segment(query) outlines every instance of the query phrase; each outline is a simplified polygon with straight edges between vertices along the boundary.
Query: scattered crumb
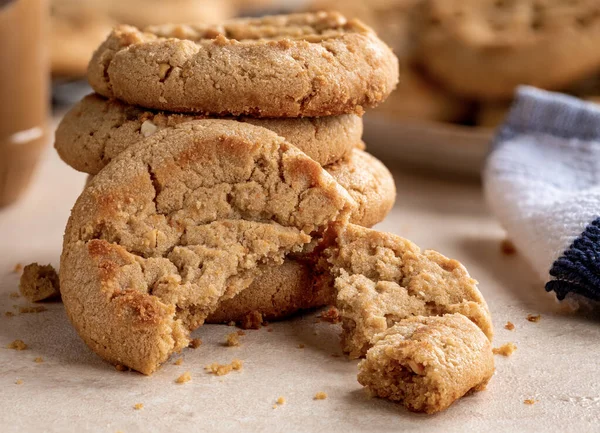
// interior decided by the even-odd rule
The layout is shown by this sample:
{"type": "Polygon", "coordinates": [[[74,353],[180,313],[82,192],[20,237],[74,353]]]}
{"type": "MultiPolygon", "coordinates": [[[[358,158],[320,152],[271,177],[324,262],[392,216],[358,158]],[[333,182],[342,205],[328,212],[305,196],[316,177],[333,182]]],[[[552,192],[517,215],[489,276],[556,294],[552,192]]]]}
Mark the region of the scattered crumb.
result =
{"type": "Polygon", "coordinates": [[[15,273],[20,273],[23,269],[23,265],[20,263],[18,263],[14,266],[13,271],[15,273]]]}
{"type": "Polygon", "coordinates": [[[335,324],[339,323],[341,320],[339,312],[337,308],[333,306],[332,306],[327,309],[327,310],[322,312],[319,317],[321,321],[330,323],[335,324]]]}
{"type": "Polygon", "coordinates": [[[19,314],[23,314],[38,313],[42,312],[47,311],[47,308],[43,306],[32,306],[30,307],[19,307],[19,314]]]}
{"type": "Polygon", "coordinates": [[[515,325],[512,322],[508,321],[507,322],[504,327],[505,329],[510,330],[511,330],[511,331],[515,329],[515,325]]]}
{"type": "Polygon", "coordinates": [[[44,361],[42,357],[36,357],[35,359],[34,357],[34,362],[37,363],[43,363],[44,361]]]}
{"type": "Polygon", "coordinates": [[[115,364],[115,369],[118,371],[122,372],[129,371],[129,368],[123,365],[117,364],[116,366],[115,364]]]}
{"type": "Polygon", "coordinates": [[[508,239],[504,239],[501,243],[501,252],[505,255],[515,255],[517,252],[515,245],[509,240],[508,239]]]}
{"type": "Polygon", "coordinates": [[[32,263],[24,267],[20,280],[19,289],[22,295],[31,302],[36,302],[58,297],[60,296],[59,282],[59,278],[55,269],[50,265],[41,266],[36,263],[32,263]]]}
{"type": "Polygon", "coordinates": [[[191,375],[189,371],[186,371],[175,380],[176,383],[178,384],[182,384],[187,382],[191,380],[191,375]]]}
{"type": "Polygon", "coordinates": [[[17,380],[16,380],[15,384],[20,385],[24,383],[24,381],[20,379],[19,379],[17,380]]]}
{"type": "Polygon", "coordinates": [[[314,400],[323,400],[327,398],[327,394],[325,392],[319,391],[321,392],[317,392],[314,397],[314,400]]]}
{"type": "Polygon", "coordinates": [[[234,326],[236,325],[235,321],[231,321],[226,325],[230,326],[234,326]]]}
{"type": "Polygon", "coordinates": [[[527,319],[528,321],[536,323],[540,321],[541,317],[541,315],[539,314],[535,315],[531,314],[528,314],[527,319]]]}
{"type": "Polygon", "coordinates": [[[276,404],[278,405],[282,405],[285,404],[285,398],[281,396],[276,400],[276,404]]]}
{"type": "Polygon", "coordinates": [[[240,341],[238,332],[234,332],[227,335],[225,345],[230,347],[239,346],[240,346],[240,341]]]}
{"type": "Polygon", "coordinates": [[[202,345],[202,343],[201,339],[197,338],[195,338],[191,340],[188,346],[189,347],[195,349],[196,349],[202,345]]]}
{"type": "Polygon", "coordinates": [[[15,315],[14,313],[10,311],[6,311],[5,314],[6,317],[14,317],[15,315]]]}
{"type": "Polygon", "coordinates": [[[20,351],[25,350],[28,348],[27,344],[25,344],[22,340],[16,339],[18,340],[15,340],[7,346],[8,349],[12,349],[20,351]]]}
{"type": "Polygon", "coordinates": [[[183,358],[178,358],[174,363],[174,365],[182,365],[183,363],[183,358]]]}
{"type": "Polygon", "coordinates": [[[524,402],[524,404],[528,405],[532,405],[536,403],[537,401],[538,403],[538,400],[532,399],[525,399],[524,402]]]}
{"type": "Polygon", "coordinates": [[[300,349],[304,349],[305,347],[305,345],[303,344],[298,344],[297,348],[298,347],[300,349]]]}
{"type": "Polygon", "coordinates": [[[263,324],[263,318],[261,313],[257,311],[252,312],[247,314],[240,323],[240,327],[243,329],[259,329],[263,324]]]}
{"type": "Polygon", "coordinates": [[[510,342],[504,344],[497,348],[493,348],[493,354],[496,355],[501,355],[506,357],[510,356],[516,351],[517,347],[514,343],[510,342]]]}
{"type": "Polygon", "coordinates": [[[273,332],[273,328],[269,328],[268,327],[267,332],[273,332]]]}
{"type": "Polygon", "coordinates": [[[210,373],[214,374],[218,376],[222,376],[228,374],[234,370],[241,370],[243,366],[243,361],[235,359],[229,364],[221,364],[215,363],[205,366],[205,370],[206,370],[210,373]]]}
{"type": "Polygon", "coordinates": [[[11,292],[9,295],[10,298],[19,298],[20,296],[21,295],[17,292],[11,292]]]}
{"type": "Polygon", "coordinates": [[[237,333],[240,336],[244,336],[247,334],[242,330],[238,330],[237,333]]]}
{"type": "Polygon", "coordinates": [[[143,403],[137,403],[133,406],[135,410],[140,410],[144,407],[143,403]]]}

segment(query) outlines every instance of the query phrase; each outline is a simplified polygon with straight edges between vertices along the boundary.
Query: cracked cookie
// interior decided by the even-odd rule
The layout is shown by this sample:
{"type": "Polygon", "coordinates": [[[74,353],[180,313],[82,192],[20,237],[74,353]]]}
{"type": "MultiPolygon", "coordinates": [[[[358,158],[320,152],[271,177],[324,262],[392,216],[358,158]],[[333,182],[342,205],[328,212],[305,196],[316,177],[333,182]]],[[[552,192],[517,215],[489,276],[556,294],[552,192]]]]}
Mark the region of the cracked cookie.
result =
{"type": "Polygon", "coordinates": [[[106,97],[117,98],[131,104],[161,110],[219,115],[249,115],[257,117],[318,117],[362,112],[364,107],[376,106],[390,94],[398,80],[398,61],[388,46],[369,28],[356,20],[346,20],[341,14],[321,12],[229,20],[221,25],[170,25],[149,27],[143,32],[131,26],[118,26],[95,53],[88,67],[88,79],[94,91],[106,97]]]}
{"type": "Polygon", "coordinates": [[[343,350],[352,358],[363,357],[371,345],[372,338],[397,322],[412,316],[432,316],[455,313],[460,313],[472,320],[490,340],[493,334],[491,319],[487,304],[477,288],[477,282],[471,278],[463,265],[432,250],[422,250],[411,242],[396,235],[377,231],[351,224],[345,225],[335,224],[329,229],[321,248],[320,267],[331,271],[335,279],[334,285],[337,293],[336,305],[340,312],[343,326],[342,341],[343,350]]]}
{"type": "Polygon", "coordinates": [[[173,353],[187,346],[189,332],[201,325],[221,301],[231,298],[250,285],[263,266],[279,266],[288,254],[300,251],[332,221],[346,221],[354,205],[353,199],[314,161],[271,131],[248,124],[225,120],[197,120],[161,131],[121,153],[94,178],[76,202],[65,232],[60,271],[61,292],[68,316],[81,337],[98,354],[109,361],[150,374],[173,353]]]}
{"type": "Polygon", "coordinates": [[[600,52],[597,48],[600,41],[600,3],[595,0],[570,1],[556,0],[539,1],[535,0],[513,1],[483,0],[424,0],[418,42],[419,59],[428,74],[457,95],[477,99],[511,99],[517,85],[527,84],[548,89],[559,89],[576,80],[592,75],[600,68],[600,52]]]}
{"type": "Polygon", "coordinates": [[[372,341],[373,345],[368,351],[365,359],[359,363],[358,381],[375,396],[401,402],[408,410],[430,414],[444,410],[455,401],[470,392],[483,390],[494,373],[494,362],[490,341],[474,323],[461,314],[450,314],[442,316],[424,317],[420,316],[407,318],[374,337],[372,341]]]}
{"type": "MultiPolygon", "coordinates": [[[[74,106],[63,118],[56,131],[55,148],[64,161],[77,170],[92,174],[96,174],[117,155],[133,144],[163,129],[188,121],[203,118],[200,116],[152,111],[128,105],[117,100],[108,100],[96,94],[90,94],[74,106]]],[[[322,165],[327,165],[335,162],[347,155],[355,148],[362,145],[361,139],[363,126],[361,117],[352,114],[316,118],[280,119],[261,119],[242,117],[234,119],[270,129],[304,152],[322,165]]]]}

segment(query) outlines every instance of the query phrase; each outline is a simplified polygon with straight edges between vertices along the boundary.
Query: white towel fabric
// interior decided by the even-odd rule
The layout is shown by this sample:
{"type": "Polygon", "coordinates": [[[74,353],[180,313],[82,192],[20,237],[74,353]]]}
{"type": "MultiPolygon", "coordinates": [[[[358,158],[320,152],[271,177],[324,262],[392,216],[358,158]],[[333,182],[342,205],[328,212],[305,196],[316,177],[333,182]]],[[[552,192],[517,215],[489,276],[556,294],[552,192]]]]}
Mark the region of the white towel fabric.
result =
{"type": "Polygon", "coordinates": [[[548,92],[529,87],[521,87],[505,122],[498,130],[483,176],[485,191],[490,207],[507,231],[508,236],[519,252],[527,258],[546,283],[546,290],[555,292],[560,301],[571,293],[598,301],[600,295],[600,106],[561,94],[548,92]]]}

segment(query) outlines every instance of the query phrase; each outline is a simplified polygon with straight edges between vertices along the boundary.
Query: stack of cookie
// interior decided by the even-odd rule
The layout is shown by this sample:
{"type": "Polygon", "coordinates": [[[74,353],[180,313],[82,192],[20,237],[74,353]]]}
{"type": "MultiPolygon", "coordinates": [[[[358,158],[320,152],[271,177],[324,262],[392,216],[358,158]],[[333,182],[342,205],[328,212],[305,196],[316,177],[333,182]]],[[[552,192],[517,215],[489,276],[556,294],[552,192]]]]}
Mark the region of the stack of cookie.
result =
{"type": "MultiPolygon", "coordinates": [[[[66,115],[57,130],[55,146],[62,159],[74,168],[94,176],[102,172],[111,162],[140,141],[165,140],[165,147],[171,145],[166,137],[212,126],[219,131],[227,128],[257,137],[261,128],[269,130],[300,150],[325,169],[352,200],[351,222],[367,228],[383,220],[396,200],[393,178],[384,165],[365,151],[361,138],[363,109],[381,103],[395,87],[398,77],[397,59],[372,30],[357,21],[348,21],[337,13],[315,13],[232,20],[218,26],[200,25],[169,25],[149,27],[143,32],[129,25],[116,28],[96,52],[89,65],[88,78],[96,94],[87,96],[66,115]]],[[[264,266],[252,285],[235,296],[223,298],[206,320],[213,322],[243,321],[246,326],[255,326],[264,320],[282,318],[299,310],[332,303],[334,292],[330,284],[325,284],[310,260],[306,247],[300,251],[291,251],[280,266],[264,266]]],[[[297,167],[308,181],[313,174],[304,162],[297,167]]],[[[150,235],[152,243],[157,243],[156,235],[150,235]]],[[[199,200],[198,206],[209,206],[199,200]]],[[[225,139],[223,147],[231,145],[225,139]]]]}

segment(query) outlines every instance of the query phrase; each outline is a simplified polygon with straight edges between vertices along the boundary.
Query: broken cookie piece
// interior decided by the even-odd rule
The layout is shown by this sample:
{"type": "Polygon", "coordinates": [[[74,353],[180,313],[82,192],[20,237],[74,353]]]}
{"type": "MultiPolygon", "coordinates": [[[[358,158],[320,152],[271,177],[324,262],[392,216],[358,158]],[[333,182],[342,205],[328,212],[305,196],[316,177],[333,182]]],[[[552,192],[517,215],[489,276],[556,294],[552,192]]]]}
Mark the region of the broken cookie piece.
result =
{"type": "Polygon", "coordinates": [[[21,294],[28,300],[32,302],[37,302],[54,298],[60,296],[59,283],[58,275],[55,269],[50,265],[41,266],[35,262],[24,267],[20,280],[19,287],[21,294]]]}
{"type": "Polygon", "coordinates": [[[418,412],[433,413],[446,409],[455,401],[469,392],[483,390],[494,373],[494,362],[490,341],[474,323],[461,314],[426,317],[418,316],[403,320],[373,338],[373,347],[369,349],[365,359],[359,363],[358,381],[376,396],[400,402],[409,410],[418,412]]]}
{"type": "Polygon", "coordinates": [[[346,225],[335,224],[329,229],[325,239],[320,267],[329,268],[335,279],[334,285],[337,291],[337,307],[340,312],[343,327],[342,340],[343,349],[353,358],[363,357],[371,345],[371,338],[402,320],[414,316],[436,316],[445,314],[460,313],[472,320],[491,341],[493,332],[490,314],[486,302],[477,288],[477,283],[460,263],[431,250],[423,251],[413,243],[396,235],[377,231],[350,224],[346,225]]]}

